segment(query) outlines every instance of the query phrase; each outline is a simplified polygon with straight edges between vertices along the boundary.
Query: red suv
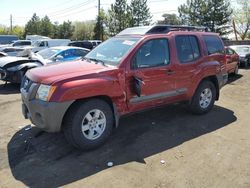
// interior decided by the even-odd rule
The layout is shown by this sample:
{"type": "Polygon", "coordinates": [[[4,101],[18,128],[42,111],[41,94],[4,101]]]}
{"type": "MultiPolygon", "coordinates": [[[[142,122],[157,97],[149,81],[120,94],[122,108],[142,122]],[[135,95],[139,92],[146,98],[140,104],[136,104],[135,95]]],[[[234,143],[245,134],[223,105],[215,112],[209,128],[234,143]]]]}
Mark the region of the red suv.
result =
{"type": "Polygon", "coordinates": [[[200,27],[168,26],[162,25],[130,28],[126,29],[114,37],[104,42],[95,48],[82,59],[68,63],[57,64],[29,70],[26,74],[21,86],[21,91],[23,104],[22,106],[24,117],[29,118],[34,125],[48,132],[64,131],[67,140],[76,147],[83,149],[92,149],[105,142],[111,133],[113,128],[118,126],[120,116],[163,105],[187,100],[192,112],[198,114],[203,114],[211,110],[215,100],[219,99],[220,88],[226,83],[228,77],[225,66],[225,58],[223,42],[217,34],[203,31],[200,27]]]}

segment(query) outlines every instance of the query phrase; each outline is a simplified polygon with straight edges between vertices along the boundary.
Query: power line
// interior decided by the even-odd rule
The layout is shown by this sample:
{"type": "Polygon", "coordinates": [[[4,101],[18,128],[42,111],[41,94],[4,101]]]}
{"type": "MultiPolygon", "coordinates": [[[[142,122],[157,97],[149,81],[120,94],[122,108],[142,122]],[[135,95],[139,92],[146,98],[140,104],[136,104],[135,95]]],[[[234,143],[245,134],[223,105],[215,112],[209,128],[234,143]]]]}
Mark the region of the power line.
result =
{"type": "Polygon", "coordinates": [[[65,14],[61,14],[54,16],[51,17],[53,18],[57,18],[64,17],[70,15],[75,15],[84,11],[89,10],[97,7],[95,6],[91,6],[93,7],[89,7],[75,12],[70,12],[69,14],[69,12],[65,14]]]}
{"type": "Polygon", "coordinates": [[[94,2],[92,0],[88,0],[82,3],[78,4],[77,4],[61,10],[55,11],[52,12],[54,13],[49,13],[46,15],[49,15],[54,16],[62,13],[69,12],[69,11],[83,7],[91,3],[92,2],[94,2]]]}

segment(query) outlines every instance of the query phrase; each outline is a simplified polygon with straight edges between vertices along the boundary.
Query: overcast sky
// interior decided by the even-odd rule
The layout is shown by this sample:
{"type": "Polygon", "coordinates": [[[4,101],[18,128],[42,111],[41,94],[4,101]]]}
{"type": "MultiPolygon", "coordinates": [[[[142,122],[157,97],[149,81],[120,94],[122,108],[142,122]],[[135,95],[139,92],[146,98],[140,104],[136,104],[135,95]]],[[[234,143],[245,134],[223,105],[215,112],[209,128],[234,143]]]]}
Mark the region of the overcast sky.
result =
{"type": "MultiPolygon", "coordinates": [[[[10,16],[12,13],[13,21],[13,25],[25,25],[28,20],[32,17],[33,13],[37,13],[40,18],[48,15],[52,22],[59,21],[57,22],[61,23],[68,20],[73,21],[79,21],[94,20],[97,14],[97,8],[98,0],[37,0],[1,0],[0,3],[1,10],[0,13],[0,24],[8,26],[10,25],[10,16]]],[[[148,0],[148,5],[153,16],[153,21],[159,20],[163,17],[160,16],[165,13],[177,13],[177,9],[179,5],[185,3],[187,0],[148,0]]],[[[109,6],[116,1],[113,0],[101,0],[101,7],[105,10],[111,7],[109,6]]]]}

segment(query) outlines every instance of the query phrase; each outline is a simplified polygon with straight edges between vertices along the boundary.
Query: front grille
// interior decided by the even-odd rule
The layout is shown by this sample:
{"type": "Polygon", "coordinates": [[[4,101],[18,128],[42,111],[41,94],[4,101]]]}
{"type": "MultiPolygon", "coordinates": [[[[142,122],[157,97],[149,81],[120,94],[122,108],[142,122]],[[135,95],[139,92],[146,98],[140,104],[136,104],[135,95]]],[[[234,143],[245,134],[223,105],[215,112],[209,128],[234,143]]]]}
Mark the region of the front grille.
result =
{"type": "Polygon", "coordinates": [[[26,90],[24,91],[28,92],[33,82],[28,78],[29,77],[24,76],[21,83],[21,89],[26,90]]]}

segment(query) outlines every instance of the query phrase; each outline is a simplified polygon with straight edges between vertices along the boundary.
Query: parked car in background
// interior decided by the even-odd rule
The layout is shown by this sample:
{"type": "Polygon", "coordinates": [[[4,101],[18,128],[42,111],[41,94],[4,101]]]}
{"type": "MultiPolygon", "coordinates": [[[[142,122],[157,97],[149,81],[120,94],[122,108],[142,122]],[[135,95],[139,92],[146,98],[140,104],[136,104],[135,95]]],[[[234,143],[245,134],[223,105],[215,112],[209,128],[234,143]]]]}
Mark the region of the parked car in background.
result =
{"type": "Polygon", "coordinates": [[[9,54],[3,53],[5,52],[0,52],[0,57],[4,57],[8,55],[9,54]]]}
{"type": "Polygon", "coordinates": [[[90,40],[91,44],[92,42],[93,48],[97,46],[103,42],[100,40],[90,40]]]}
{"type": "Polygon", "coordinates": [[[60,46],[66,46],[72,41],[68,39],[40,39],[42,40],[38,40],[33,43],[31,47],[27,47],[26,49],[30,49],[34,52],[37,52],[46,48],[60,46]]]}
{"type": "Polygon", "coordinates": [[[13,40],[14,41],[18,40],[18,37],[15,35],[0,35],[0,45],[10,44],[13,40]]]}
{"type": "Polygon", "coordinates": [[[26,40],[35,41],[45,39],[51,39],[49,37],[38,35],[26,35],[26,40]]]}
{"type": "Polygon", "coordinates": [[[67,139],[73,146],[83,149],[92,149],[98,147],[106,141],[114,128],[118,126],[120,116],[133,113],[162,105],[183,101],[187,101],[190,111],[197,114],[205,114],[213,108],[215,100],[218,100],[221,87],[228,81],[228,75],[225,65],[224,45],[218,34],[204,31],[207,28],[180,26],[167,26],[161,25],[130,28],[123,31],[116,36],[104,42],[92,50],[82,59],[66,63],[36,68],[27,72],[21,85],[22,109],[24,117],[29,118],[34,125],[48,132],[54,132],[63,131],[67,139]]]}
{"type": "Polygon", "coordinates": [[[21,83],[21,81],[23,77],[27,70],[37,67],[49,64],[56,62],[63,62],[73,60],[84,56],[90,51],[87,49],[76,47],[60,46],[62,47],[55,47],[49,48],[42,50],[37,53],[34,53],[30,51],[28,53],[28,57],[13,57],[9,56],[0,58],[0,78],[1,80],[10,82],[15,83],[21,83]]]}
{"type": "Polygon", "coordinates": [[[92,50],[94,47],[92,42],[87,40],[83,41],[74,41],[69,43],[68,46],[74,46],[79,47],[86,48],[90,50],[92,50]]]}
{"type": "Polygon", "coordinates": [[[238,74],[238,70],[240,62],[240,60],[239,56],[232,48],[228,47],[225,48],[226,58],[226,64],[227,72],[229,73],[238,74]]]}
{"type": "Polygon", "coordinates": [[[25,47],[29,46],[30,47],[32,43],[30,40],[16,40],[18,41],[14,41],[10,44],[1,46],[0,49],[0,51],[6,53],[11,56],[17,56],[19,52],[24,50],[24,46],[25,47]]]}
{"type": "Polygon", "coordinates": [[[240,56],[240,65],[244,67],[247,67],[250,62],[250,45],[231,45],[233,46],[228,46],[232,49],[240,56]]]}
{"type": "Polygon", "coordinates": [[[24,51],[24,48],[19,47],[15,47],[7,46],[6,47],[2,47],[0,48],[0,52],[3,52],[10,56],[18,56],[18,53],[24,51]]]}
{"type": "Polygon", "coordinates": [[[13,43],[12,43],[8,46],[16,47],[27,46],[31,46],[32,44],[33,43],[29,40],[16,40],[18,41],[13,41],[13,43]]]}

